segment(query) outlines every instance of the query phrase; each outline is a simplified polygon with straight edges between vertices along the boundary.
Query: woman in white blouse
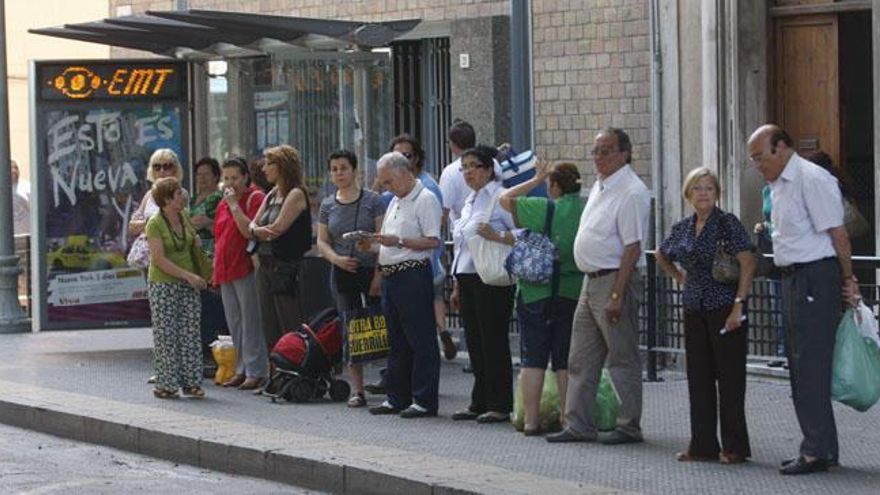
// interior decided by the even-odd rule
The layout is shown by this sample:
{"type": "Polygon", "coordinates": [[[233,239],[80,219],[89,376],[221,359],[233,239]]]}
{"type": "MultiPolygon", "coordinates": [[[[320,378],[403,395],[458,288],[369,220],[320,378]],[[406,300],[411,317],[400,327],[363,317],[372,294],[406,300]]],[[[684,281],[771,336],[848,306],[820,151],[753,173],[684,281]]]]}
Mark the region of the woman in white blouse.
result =
{"type": "Polygon", "coordinates": [[[482,423],[509,422],[513,402],[512,370],[508,334],[509,323],[513,306],[514,285],[500,287],[485,284],[477,274],[466,240],[477,234],[492,241],[513,244],[515,238],[511,231],[515,228],[511,215],[497,204],[499,196],[505,191],[496,179],[493,164],[495,148],[479,146],[465,151],[461,157],[461,167],[466,183],[473,191],[466,199],[460,218],[456,223],[453,234],[457,254],[452,269],[456,279],[450,302],[454,308],[458,308],[464,324],[467,347],[474,376],[470,407],[453,414],[453,420],[476,420],[482,423]]]}

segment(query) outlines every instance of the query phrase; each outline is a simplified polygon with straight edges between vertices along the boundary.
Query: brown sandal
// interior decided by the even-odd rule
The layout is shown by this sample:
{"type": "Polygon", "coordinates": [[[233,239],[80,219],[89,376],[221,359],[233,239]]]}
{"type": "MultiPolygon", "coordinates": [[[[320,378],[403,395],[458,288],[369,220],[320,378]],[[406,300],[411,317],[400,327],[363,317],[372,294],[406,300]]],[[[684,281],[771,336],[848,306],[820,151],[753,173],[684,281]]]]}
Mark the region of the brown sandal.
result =
{"type": "Polygon", "coordinates": [[[364,393],[354,393],[348,400],[346,405],[350,408],[356,408],[365,407],[367,404],[364,393]]]}
{"type": "Polygon", "coordinates": [[[238,387],[244,382],[246,377],[243,375],[234,375],[233,377],[226,381],[222,383],[221,387],[238,387]]]}
{"type": "Polygon", "coordinates": [[[680,462],[714,462],[718,460],[718,458],[709,457],[705,456],[700,456],[692,455],[689,450],[685,450],[676,453],[676,460],[680,462]]]}
{"type": "Polygon", "coordinates": [[[154,397],[160,399],[176,399],[180,397],[175,389],[174,391],[170,390],[157,388],[153,388],[153,393],[154,397]]]}
{"type": "Polygon", "coordinates": [[[719,456],[719,460],[721,464],[726,464],[730,465],[735,464],[739,464],[747,462],[747,458],[741,454],[735,453],[721,453],[719,456]]]}
{"type": "Polygon", "coordinates": [[[182,388],[183,395],[197,399],[203,399],[206,395],[204,390],[198,386],[192,386],[190,387],[186,387],[182,388]]]}

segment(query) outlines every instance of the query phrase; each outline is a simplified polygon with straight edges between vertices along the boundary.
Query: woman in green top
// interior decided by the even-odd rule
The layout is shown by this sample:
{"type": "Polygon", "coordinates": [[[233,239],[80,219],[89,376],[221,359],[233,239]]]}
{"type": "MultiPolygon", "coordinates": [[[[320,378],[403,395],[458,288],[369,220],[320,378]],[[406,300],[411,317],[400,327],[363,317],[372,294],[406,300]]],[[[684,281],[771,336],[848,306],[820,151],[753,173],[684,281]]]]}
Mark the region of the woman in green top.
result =
{"type": "Polygon", "coordinates": [[[217,208],[222,198],[218,185],[221,173],[219,163],[214,158],[206,157],[199,160],[195,166],[195,182],[197,194],[193,198],[190,206],[191,224],[198,230],[198,234],[202,242],[202,248],[208,256],[213,257],[214,246],[213,227],[217,208]]]}
{"type": "Polygon", "coordinates": [[[149,219],[145,227],[151,258],[148,273],[148,295],[152,319],[156,378],[154,396],[161,399],[176,398],[178,388],[182,389],[183,394],[197,398],[203,398],[205,394],[200,386],[202,366],[202,356],[200,341],[200,304],[199,291],[205,289],[208,283],[196,273],[192,252],[194,248],[200,248],[200,242],[194,228],[182,213],[186,204],[180,183],[172,177],[158,179],[152,187],[151,195],[161,212],[149,219]]]}
{"type": "Polygon", "coordinates": [[[552,368],[556,374],[559,392],[561,411],[565,410],[567,382],[567,364],[573,317],[580,293],[583,274],[576,267],[573,256],[573,246],[584,204],[580,197],[580,173],[573,163],[561,163],[551,168],[545,160],[539,160],[535,168],[536,172],[533,178],[509,189],[500,199],[499,204],[512,214],[516,226],[543,233],[548,202],[554,201],[554,210],[549,234],[559,252],[558,285],[554,294],[553,282],[542,285],[519,280],[516,308],[520,331],[523,399],[525,415],[524,434],[530,436],[542,433],[539,422],[539,406],[544,380],[544,372],[552,356],[552,368]],[[550,199],[541,197],[521,197],[547,180],[550,199]]]}

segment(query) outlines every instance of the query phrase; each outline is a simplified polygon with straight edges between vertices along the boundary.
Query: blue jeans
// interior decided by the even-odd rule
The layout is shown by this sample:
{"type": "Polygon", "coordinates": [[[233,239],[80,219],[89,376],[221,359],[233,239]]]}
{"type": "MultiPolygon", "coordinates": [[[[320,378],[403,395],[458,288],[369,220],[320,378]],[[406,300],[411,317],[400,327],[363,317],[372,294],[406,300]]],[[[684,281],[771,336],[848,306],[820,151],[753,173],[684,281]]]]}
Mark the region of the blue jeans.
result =
{"type": "Polygon", "coordinates": [[[382,283],[382,307],[386,320],[391,348],[387,364],[387,382],[388,400],[394,408],[405,409],[413,402],[435,414],[438,408],[440,358],[434,321],[432,272],[430,266],[403,271],[384,277],[382,283]]]}

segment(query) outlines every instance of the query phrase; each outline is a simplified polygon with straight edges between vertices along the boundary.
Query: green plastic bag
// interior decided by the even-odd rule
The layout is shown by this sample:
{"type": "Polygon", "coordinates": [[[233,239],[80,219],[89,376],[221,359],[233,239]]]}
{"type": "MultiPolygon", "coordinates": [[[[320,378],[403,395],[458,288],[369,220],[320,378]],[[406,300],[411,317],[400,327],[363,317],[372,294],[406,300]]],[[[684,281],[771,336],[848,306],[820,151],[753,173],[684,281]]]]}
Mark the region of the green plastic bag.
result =
{"type": "Polygon", "coordinates": [[[607,369],[603,368],[600,382],[594,407],[594,412],[593,416],[597,429],[601,431],[609,431],[615,429],[620,407],[620,400],[607,369]]]}
{"type": "MultiPolygon", "coordinates": [[[[597,427],[601,432],[615,429],[620,405],[620,401],[607,370],[603,369],[597,393],[593,416],[597,427]]],[[[539,420],[541,427],[545,431],[558,431],[561,427],[559,420],[560,412],[560,400],[555,375],[549,368],[545,373],[544,386],[539,407],[539,420]]],[[[518,378],[515,390],[513,424],[517,431],[522,431],[524,427],[524,410],[522,384],[522,380],[518,378]]]]}
{"type": "MultiPolygon", "coordinates": [[[[555,373],[548,369],[545,372],[544,383],[539,408],[539,420],[541,428],[545,431],[550,432],[561,430],[560,419],[560,400],[555,373]]],[[[522,383],[521,376],[517,381],[515,389],[514,404],[514,412],[512,423],[517,431],[522,431],[524,428],[524,409],[522,383]]]]}
{"type": "Polygon", "coordinates": [[[872,310],[862,303],[856,309],[851,308],[846,311],[838,327],[833,357],[832,382],[832,399],[849,406],[861,412],[866,411],[880,399],[880,338],[877,333],[877,323],[872,310]]]}

